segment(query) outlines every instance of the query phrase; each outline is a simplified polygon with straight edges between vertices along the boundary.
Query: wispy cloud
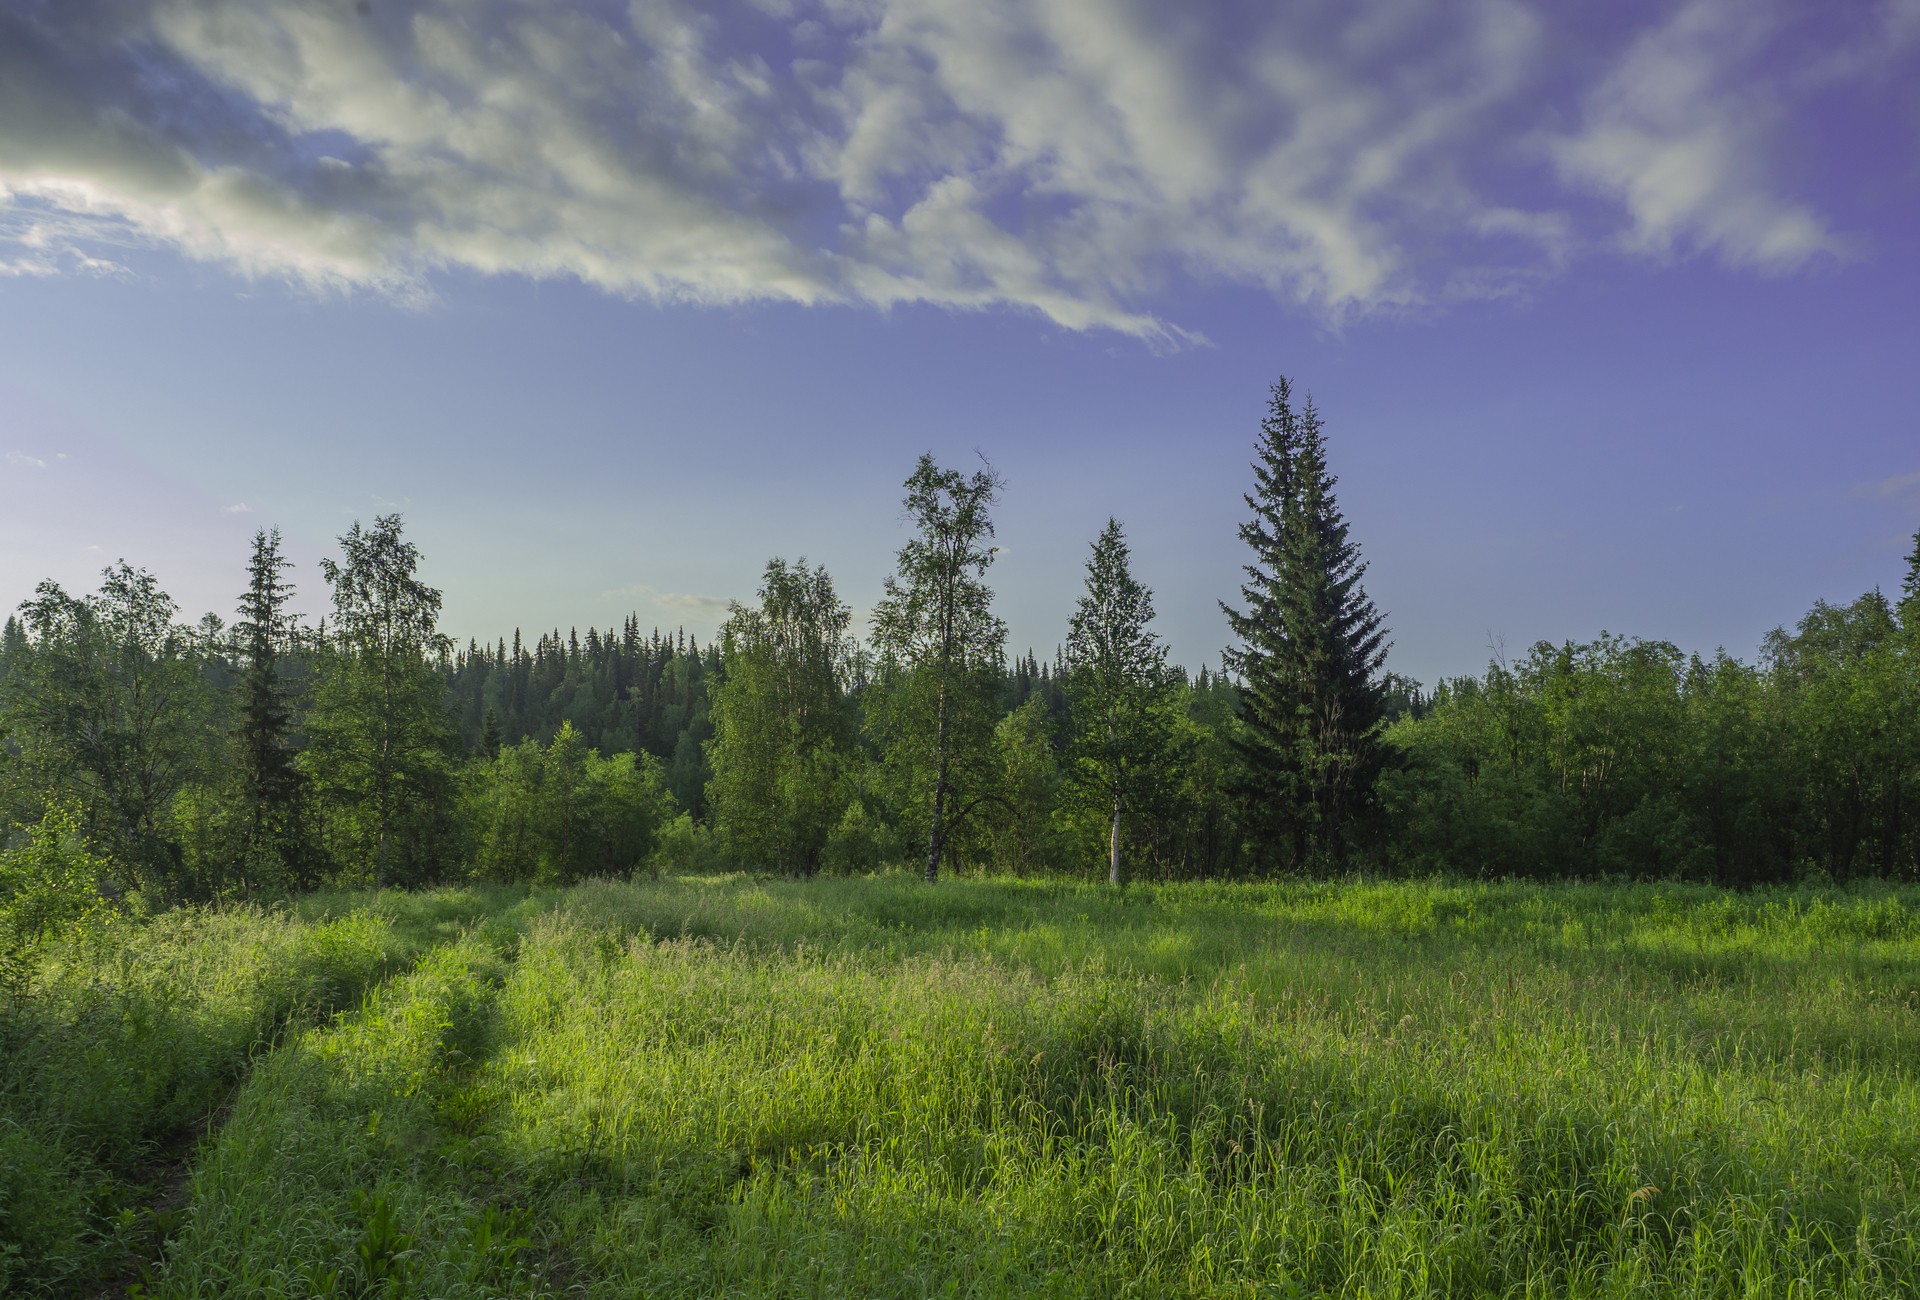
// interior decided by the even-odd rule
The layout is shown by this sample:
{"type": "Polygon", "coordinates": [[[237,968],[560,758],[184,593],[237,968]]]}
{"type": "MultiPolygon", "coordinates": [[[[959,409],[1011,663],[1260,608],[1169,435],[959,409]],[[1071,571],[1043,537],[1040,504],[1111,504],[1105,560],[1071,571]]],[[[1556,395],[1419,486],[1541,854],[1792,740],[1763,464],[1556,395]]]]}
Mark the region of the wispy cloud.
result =
{"type": "Polygon", "coordinates": [[[732,604],[731,598],[697,594],[668,592],[654,596],[654,603],[667,608],[684,610],[709,615],[725,614],[732,604]]]}
{"type": "Polygon", "coordinates": [[[663,591],[646,584],[633,584],[601,592],[600,599],[604,601],[643,601],[657,606],[713,616],[726,614],[734,602],[728,597],[663,591]]]}
{"type": "Polygon", "coordinates": [[[1688,0],[1667,22],[1643,35],[1587,99],[1583,126],[1552,144],[1555,160],[1568,179],[1619,199],[1632,219],[1624,241],[1635,250],[1664,255],[1690,244],[1716,251],[1728,261],[1773,270],[1792,269],[1816,254],[1840,252],[1843,244],[1809,206],[1784,197],[1768,172],[1769,145],[1785,108],[1777,88],[1755,67],[1783,26],[1768,4],[1745,0],[1688,0]]]}
{"type": "Polygon", "coordinates": [[[9,451],[6,458],[8,463],[17,467],[43,470],[47,468],[48,462],[42,458],[17,451],[9,451]]]}
{"type": "Polygon", "coordinates": [[[1892,476],[1873,483],[1860,485],[1855,490],[1854,496],[1871,499],[1889,499],[1911,495],[1920,495],[1920,471],[1907,474],[1892,476]]]}
{"type": "Polygon", "coordinates": [[[224,507],[222,512],[229,514],[248,514],[252,513],[252,508],[247,504],[243,502],[239,502],[224,507]]]}
{"type": "MultiPolygon", "coordinates": [[[[1195,337],[1154,310],[1161,288],[1178,277],[1255,286],[1328,315],[1513,290],[1601,244],[1663,257],[1696,250],[1778,271],[1841,245],[1824,216],[1783,190],[1768,163],[1785,108],[1761,58],[1783,42],[1846,63],[1858,42],[1787,28],[1767,0],[1694,0],[1643,33],[1625,27],[1592,44],[1560,11],[1506,0],[1464,0],[1441,11],[1380,0],[1198,9],[1130,0],[715,0],[648,0],[533,15],[514,5],[425,0],[413,5],[260,5],[250,0],[122,0],[112,5],[17,6],[0,18],[0,243],[0,275],[124,270],[119,250],[159,246],[248,275],[422,302],[441,270],[573,278],[615,294],[715,304],[760,300],[1026,308],[1070,329],[1111,329],[1172,345],[1195,337]],[[1548,140],[1549,175],[1524,174],[1536,121],[1577,120],[1548,140]],[[1569,209],[1604,195],[1614,224],[1575,223],[1569,209]]],[[[1906,1],[1887,7],[1887,33],[1910,27],[1906,1]]]]}

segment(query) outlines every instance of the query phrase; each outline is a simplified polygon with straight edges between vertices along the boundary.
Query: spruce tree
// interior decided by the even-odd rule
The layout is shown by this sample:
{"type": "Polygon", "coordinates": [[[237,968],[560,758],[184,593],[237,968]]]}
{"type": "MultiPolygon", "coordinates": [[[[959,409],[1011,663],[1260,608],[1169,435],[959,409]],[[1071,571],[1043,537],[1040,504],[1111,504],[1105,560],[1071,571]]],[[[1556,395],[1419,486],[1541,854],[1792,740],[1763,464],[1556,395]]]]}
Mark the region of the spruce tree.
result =
{"type": "Polygon", "coordinates": [[[1899,608],[1903,625],[1909,633],[1920,633],[1920,531],[1915,532],[1912,549],[1907,558],[1907,571],[1902,584],[1902,597],[1899,608]]]}
{"type": "Polygon", "coordinates": [[[292,704],[281,656],[292,640],[294,625],[287,608],[295,589],[282,576],[291,563],[281,553],[278,529],[256,532],[249,567],[249,587],[240,597],[234,638],[243,657],[234,730],[241,798],[246,817],[241,865],[243,886],[250,890],[262,865],[272,861],[302,886],[311,886],[306,869],[309,864],[300,833],[301,774],[294,761],[292,704]]]}
{"type": "Polygon", "coordinates": [[[28,643],[24,626],[17,617],[9,615],[0,631],[0,682],[4,682],[8,674],[24,665],[28,652],[28,643]]]}
{"type": "Polygon", "coordinates": [[[1110,815],[1108,878],[1112,885],[1121,884],[1123,815],[1165,761],[1177,682],[1167,667],[1167,648],[1150,627],[1154,614],[1151,592],[1131,574],[1129,548],[1118,520],[1110,518],[1087,563],[1087,585],[1072,617],[1066,648],[1077,784],[1093,789],[1110,815]]]}
{"type": "Polygon", "coordinates": [[[1271,850],[1285,844],[1295,865],[1345,853],[1352,816],[1365,799],[1378,766],[1377,731],[1385,710],[1380,678],[1387,645],[1380,615],[1360,585],[1366,569],[1333,494],[1337,479],[1328,470],[1322,421],[1310,400],[1296,412],[1288,380],[1275,383],[1253,462],[1256,491],[1244,497],[1253,515],[1239,533],[1255,553],[1241,591],[1245,609],[1221,605],[1239,645],[1226,651],[1224,662],[1240,679],[1243,725],[1235,739],[1241,770],[1238,792],[1255,835],[1271,850]]]}

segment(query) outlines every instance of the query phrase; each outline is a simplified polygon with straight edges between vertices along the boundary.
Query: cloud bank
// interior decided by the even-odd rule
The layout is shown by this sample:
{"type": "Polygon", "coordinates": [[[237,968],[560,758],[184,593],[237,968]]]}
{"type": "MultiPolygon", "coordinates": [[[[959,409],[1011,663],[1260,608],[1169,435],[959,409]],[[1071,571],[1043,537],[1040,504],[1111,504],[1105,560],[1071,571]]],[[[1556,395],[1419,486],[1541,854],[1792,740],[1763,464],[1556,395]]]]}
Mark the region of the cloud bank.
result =
{"type": "Polygon", "coordinates": [[[1103,328],[1170,343],[1183,333],[1153,308],[1172,284],[1253,285],[1327,315],[1513,291],[1591,247],[1713,256],[1735,265],[1782,272],[1842,246],[1818,207],[1775,175],[1776,142],[1796,102],[1771,73],[1786,59],[1877,67],[1920,41],[1913,3],[1888,4],[1824,31],[1760,0],[1700,0],[1580,31],[1551,9],[1498,0],[1163,4],[1148,0],[655,0],[561,6],[513,0],[19,0],[0,21],[0,276],[122,271],[130,250],[160,247],[249,276],[425,300],[443,272],[574,278],[614,294],[711,304],[757,301],[1030,309],[1069,329],[1103,328]]]}

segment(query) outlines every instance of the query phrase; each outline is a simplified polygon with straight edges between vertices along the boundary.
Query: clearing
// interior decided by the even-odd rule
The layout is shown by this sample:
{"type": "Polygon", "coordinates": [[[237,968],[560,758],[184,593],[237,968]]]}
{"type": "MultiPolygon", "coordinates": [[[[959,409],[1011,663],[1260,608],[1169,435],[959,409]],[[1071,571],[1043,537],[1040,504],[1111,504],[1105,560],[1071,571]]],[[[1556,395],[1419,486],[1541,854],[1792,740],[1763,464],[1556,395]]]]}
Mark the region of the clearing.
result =
{"type": "Polygon", "coordinates": [[[1875,887],[1734,894],[1687,886],[1314,883],[1101,886],[1001,879],[766,881],[731,875],[539,890],[485,888],[305,898],[279,909],[173,913],[48,956],[30,993],[0,1013],[0,1292],[170,1296],[1644,1296],[1904,1296],[1920,1288],[1920,889],[1875,887]]]}

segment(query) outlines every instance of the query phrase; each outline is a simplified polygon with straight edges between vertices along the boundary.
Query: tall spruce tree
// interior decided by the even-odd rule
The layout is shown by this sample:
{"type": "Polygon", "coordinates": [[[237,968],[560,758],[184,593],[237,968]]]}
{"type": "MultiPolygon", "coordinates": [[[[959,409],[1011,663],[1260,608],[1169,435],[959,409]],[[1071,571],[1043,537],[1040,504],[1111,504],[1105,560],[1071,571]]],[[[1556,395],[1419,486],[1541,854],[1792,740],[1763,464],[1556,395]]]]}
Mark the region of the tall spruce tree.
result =
{"type": "Polygon", "coordinates": [[[295,628],[287,607],[296,589],[282,576],[291,563],[283,556],[278,529],[256,533],[249,565],[249,586],[240,598],[233,638],[243,657],[234,726],[240,792],[245,817],[241,858],[241,885],[250,890],[264,870],[287,876],[300,887],[311,887],[311,856],[304,841],[301,811],[303,779],[294,759],[292,702],[281,655],[291,644],[295,628]]]}
{"type": "Polygon", "coordinates": [[[1166,648],[1149,626],[1155,616],[1150,591],[1131,574],[1129,548],[1119,522],[1110,518],[1087,563],[1087,586],[1075,609],[1065,649],[1069,668],[1068,684],[1078,784],[1093,788],[1110,814],[1108,878],[1111,884],[1121,884],[1124,810],[1152,777],[1164,756],[1175,701],[1166,648]]]}
{"type": "Polygon", "coordinates": [[[1360,585],[1366,569],[1333,494],[1338,479],[1329,472],[1322,422],[1310,399],[1301,410],[1294,409],[1290,382],[1284,377],[1272,387],[1253,465],[1256,491],[1244,497],[1253,517],[1238,530],[1254,553],[1241,589],[1244,610],[1221,604],[1239,644],[1225,652],[1225,663],[1240,678],[1243,723],[1235,742],[1241,767],[1238,791],[1252,829],[1273,849],[1285,844],[1296,867],[1345,853],[1352,816],[1366,796],[1378,766],[1377,732],[1386,708],[1380,678],[1387,647],[1381,616],[1360,585]]]}

